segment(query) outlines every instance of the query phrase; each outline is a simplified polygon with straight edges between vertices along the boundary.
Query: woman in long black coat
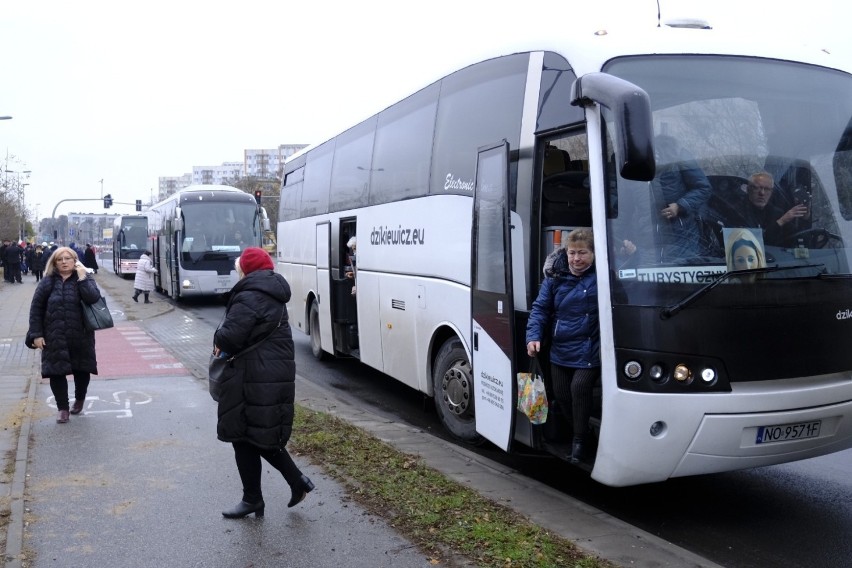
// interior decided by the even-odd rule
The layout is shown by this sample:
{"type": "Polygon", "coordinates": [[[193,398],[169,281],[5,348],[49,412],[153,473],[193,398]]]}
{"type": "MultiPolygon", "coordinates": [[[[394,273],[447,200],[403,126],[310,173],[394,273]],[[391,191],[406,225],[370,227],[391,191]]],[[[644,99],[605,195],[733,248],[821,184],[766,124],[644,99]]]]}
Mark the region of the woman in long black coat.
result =
{"type": "Polygon", "coordinates": [[[253,513],[258,517],[263,516],[265,506],[261,489],[262,457],[282,474],[293,492],[287,507],[298,505],[315,486],[297,467],[285,447],[291,434],[294,414],[295,377],[294,346],[286,309],[291,293],[286,279],[273,271],[274,266],[268,253],[261,248],[249,247],[235,263],[240,279],[233,288],[224,319],[214,336],[214,353],[223,357],[237,355],[225,376],[219,395],[217,432],[219,440],[232,443],[243,488],[242,500],[233,509],[221,512],[227,518],[241,518],[253,513]],[[244,354],[239,353],[254,345],[254,349],[244,354]]]}
{"type": "Polygon", "coordinates": [[[90,304],[100,299],[100,292],[94,280],[88,278],[87,271],[71,248],[61,246],[48,258],[44,277],[39,282],[33,295],[29,317],[29,327],[25,342],[28,347],[42,350],[41,363],[42,378],[48,378],[58,409],[57,423],[68,423],[69,414],[79,414],[83,408],[91,376],[98,373],[95,346],[95,333],[84,326],[80,300],[90,304]],[[70,373],[74,376],[75,400],[73,407],[69,408],[69,395],[67,377],[70,373]]]}

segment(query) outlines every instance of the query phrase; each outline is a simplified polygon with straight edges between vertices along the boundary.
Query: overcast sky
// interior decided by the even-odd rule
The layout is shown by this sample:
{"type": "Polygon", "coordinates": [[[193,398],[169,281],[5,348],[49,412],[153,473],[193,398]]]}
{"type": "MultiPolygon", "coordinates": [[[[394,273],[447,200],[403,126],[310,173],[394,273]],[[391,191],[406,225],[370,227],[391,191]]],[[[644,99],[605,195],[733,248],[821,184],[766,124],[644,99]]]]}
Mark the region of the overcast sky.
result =
{"type": "MultiPolygon", "coordinates": [[[[0,161],[9,155],[8,170],[32,170],[25,196],[30,210],[48,217],[61,199],[100,199],[102,190],[117,202],[148,201],[156,193],[159,176],[180,176],[196,166],[243,160],[243,149],[322,141],[438,78],[442,74],[484,58],[512,52],[512,38],[518,29],[535,30],[544,21],[570,20],[574,9],[589,10],[589,1],[438,0],[414,3],[380,0],[314,2],[157,0],[140,3],[93,0],[3,0],[0,10],[0,52],[1,56],[0,113],[14,118],[0,122],[0,161]]],[[[663,18],[694,14],[708,18],[713,26],[755,34],[796,38],[814,36],[827,47],[847,44],[852,13],[849,0],[809,0],[798,13],[778,0],[660,0],[663,18]]],[[[590,18],[605,26],[655,26],[657,18],[656,0],[597,0],[590,18]]],[[[59,204],[56,215],[77,212],[105,212],[99,200],[59,204]]],[[[133,212],[132,204],[111,211],[133,212]]]]}

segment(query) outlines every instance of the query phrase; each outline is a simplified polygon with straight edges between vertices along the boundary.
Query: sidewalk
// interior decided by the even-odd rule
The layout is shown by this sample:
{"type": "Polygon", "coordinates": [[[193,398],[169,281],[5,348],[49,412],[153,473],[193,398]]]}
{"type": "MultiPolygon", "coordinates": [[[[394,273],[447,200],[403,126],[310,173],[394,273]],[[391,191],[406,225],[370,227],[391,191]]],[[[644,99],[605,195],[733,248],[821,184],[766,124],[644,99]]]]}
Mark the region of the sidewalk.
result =
{"type": "MultiPolygon", "coordinates": [[[[139,376],[93,384],[89,391],[102,398],[119,392],[150,396],[150,403],[136,400],[133,420],[88,416],[72,420],[67,430],[57,430],[53,411],[43,403],[51,395],[48,386],[39,384],[35,353],[23,347],[33,283],[0,287],[0,300],[11,309],[0,311],[4,379],[0,393],[0,411],[4,417],[20,417],[20,439],[13,423],[0,431],[0,447],[18,451],[12,479],[0,483],[5,500],[12,500],[6,568],[21,566],[17,557],[23,549],[24,480],[28,489],[27,508],[38,508],[37,520],[27,528],[28,545],[40,552],[36,566],[70,565],[187,566],[428,566],[430,561],[382,520],[371,516],[349,501],[341,488],[314,466],[298,462],[318,485],[303,507],[289,511],[267,499],[267,515],[261,523],[225,522],[215,514],[240,485],[228,446],[215,441],[215,408],[204,383],[211,331],[218,322],[194,322],[161,297],[153,294],[154,305],[135,304],[130,299],[133,285],[104,270],[96,278],[117,317],[117,324],[148,334],[180,360],[187,371],[170,377],[139,376]],[[90,435],[99,439],[81,464],[65,433],[84,440],[90,435]],[[78,552],[88,542],[121,542],[120,551],[147,555],[116,559],[116,549],[93,545],[84,555],[78,552]],[[53,554],[46,558],[45,539],[54,539],[49,551],[76,550],[75,558],[96,562],[75,564],[53,554]],[[85,536],[80,537],[72,522],[83,523],[85,536]],[[164,508],[157,496],[165,496],[169,505],[164,508]],[[89,430],[107,422],[111,427],[89,430]],[[32,432],[32,450],[26,450],[32,432]],[[57,491],[62,499],[49,498],[57,491]]],[[[430,466],[494,499],[507,503],[536,523],[575,542],[580,548],[623,566],[712,568],[713,564],[500,465],[422,431],[343,403],[333,393],[297,376],[297,402],[309,408],[335,414],[407,453],[420,455],[430,466]]],[[[264,490],[281,496],[281,479],[264,479],[264,490]]]]}

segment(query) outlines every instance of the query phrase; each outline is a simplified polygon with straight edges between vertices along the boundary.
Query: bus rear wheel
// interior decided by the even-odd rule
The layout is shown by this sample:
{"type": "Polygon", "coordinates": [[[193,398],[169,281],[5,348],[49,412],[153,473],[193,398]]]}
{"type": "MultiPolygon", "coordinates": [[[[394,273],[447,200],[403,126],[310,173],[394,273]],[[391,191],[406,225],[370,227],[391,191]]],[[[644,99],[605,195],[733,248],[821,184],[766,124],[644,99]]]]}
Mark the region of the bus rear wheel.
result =
{"type": "Polygon", "coordinates": [[[442,345],[437,355],[433,369],[433,380],[434,400],[438,415],[445,428],[456,438],[465,442],[475,444],[481,443],[483,439],[476,431],[474,405],[474,397],[471,366],[463,346],[458,338],[452,338],[442,345]]]}
{"type": "Polygon", "coordinates": [[[325,357],[325,353],[322,348],[320,329],[320,322],[318,304],[314,301],[311,305],[309,318],[310,332],[310,341],[312,353],[317,360],[323,360],[325,357]]]}

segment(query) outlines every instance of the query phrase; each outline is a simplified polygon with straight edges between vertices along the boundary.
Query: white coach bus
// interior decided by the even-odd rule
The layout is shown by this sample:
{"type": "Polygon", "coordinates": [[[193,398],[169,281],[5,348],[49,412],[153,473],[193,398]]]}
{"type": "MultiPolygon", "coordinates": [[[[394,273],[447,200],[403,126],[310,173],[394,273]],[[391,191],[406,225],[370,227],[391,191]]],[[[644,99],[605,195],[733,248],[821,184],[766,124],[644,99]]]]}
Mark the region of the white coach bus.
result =
{"type": "Polygon", "coordinates": [[[149,246],[152,250],[154,266],[158,269],[155,279],[156,290],[176,299],[227,294],[238,280],[234,262],[247,246],[261,247],[263,230],[270,225],[265,212],[252,195],[233,187],[218,185],[195,185],[183,188],[152,206],[145,213],[148,219],[149,246]]]}
{"type": "Polygon", "coordinates": [[[458,438],[472,442],[486,439],[507,451],[519,444],[565,457],[570,435],[551,424],[535,426],[517,409],[516,373],[528,369],[524,330],[541,282],[543,261],[567,230],[584,225],[594,227],[601,333],[601,379],[592,426],[596,436],[592,459],[582,465],[601,483],[618,486],[794,461],[852,447],[852,279],[848,241],[852,247],[852,77],[830,53],[760,39],[747,44],[708,30],[661,27],[641,36],[596,33],[539,41],[532,49],[478,62],[444,77],[325,142],[305,150],[286,162],[277,232],[277,269],[291,282],[291,325],[310,335],[314,355],[350,356],[432,397],[444,426],[458,438]],[[774,212],[796,211],[780,236],[745,214],[753,174],[760,172],[774,212]],[[749,272],[734,272],[726,263],[725,238],[747,228],[760,252],[749,272]],[[705,184],[701,202],[681,206],[677,221],[661,218],[677,183],[705,184]],[[346,276],[347,241],[357,237],[355,280],[346,276]],[[690,230],[673,230],[674,223],[689,224],[690,230]]]}

